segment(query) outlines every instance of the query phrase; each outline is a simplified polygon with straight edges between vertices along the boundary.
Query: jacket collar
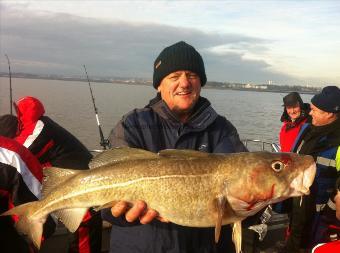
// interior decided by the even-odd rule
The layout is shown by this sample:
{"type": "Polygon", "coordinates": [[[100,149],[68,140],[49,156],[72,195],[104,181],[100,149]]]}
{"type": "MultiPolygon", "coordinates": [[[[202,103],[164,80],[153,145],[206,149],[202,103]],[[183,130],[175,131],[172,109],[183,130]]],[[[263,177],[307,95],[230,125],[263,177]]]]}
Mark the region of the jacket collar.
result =
{"type": "Polygon", "coordinates": [[[172,122],[172,123],[180,125],[186,125],[192,128],[199,129],[205,128],[211,124],[217,117],[218,115],[214,109],[211,106],[210,102],[204,97],[200,97],[195,106],[192,113],[187,122],[183,124],[175,114],[171,111],[167,105],[161,98],[158,93],[157,96],[153,99],[150,102],[146,107],[150,107],[161,117],[172,122]]]}
{"type": "Polygon", "coordinates": [[[303,154],[315,154],[321,152],[330,148],[339,146],[340,142],[340,119],[337,120],[328,125],[322,126],[314,126],[308,123],[307,127],[303,128],[302,135],[299,139],[303,139],[304,143],[300,151],[302,155],[303,154]]]}

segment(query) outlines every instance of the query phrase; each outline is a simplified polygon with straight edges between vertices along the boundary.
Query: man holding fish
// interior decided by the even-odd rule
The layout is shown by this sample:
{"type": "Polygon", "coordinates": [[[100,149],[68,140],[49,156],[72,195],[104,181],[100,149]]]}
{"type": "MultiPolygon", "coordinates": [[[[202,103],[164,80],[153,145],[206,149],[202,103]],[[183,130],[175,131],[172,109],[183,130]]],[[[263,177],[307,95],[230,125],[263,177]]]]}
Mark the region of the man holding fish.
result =
{"type": "MultiPolygon", "coordinates": [[[[110,136],[110,142],[112,146],[128,146],[158,152],[163,149],[190,149],[213,153],[230,153],[247,151],[241,142],[234,126],[225,118],[217,114],[211,106],[208,100],[200,96],[201,87],[206,84],[206,77],[203,60],[199,53],[190,45],[184,42],[179,42],[164,49],[157,58],[154,63],[153,86],[158,92],[156,97],[143,109],[137,109],[125,115],[112,132],[110,136]]],[[[215,244],[212,228],[202,228],[182,227],[172,223],[162,223],[151,219],[157,216],[157,212],[147,208],[145,202],[137,202],[129,211],[127,202],[120,202],[112,208],[112,214],[118,218],[114,219],[104,214],[105,218],[113,223],[111,235],[111,252],[234,252],[233,246],[231,242],[230,227],[225,225],[222,230],[222,235],[219,243],[215,244]],[[125,217],[118,217],[127,210],[125,217]],[[151,223],[140,227],[141,223],[151,223]]]]}
{"type": "MultiPolygon", "coordinates": [[[[207,81],[203,59],[200,54],[190,45],[182,41],[164,49],[154,62],[153,85],[158,92],[156,97],[143,109],[137,109],[125,115],[112,132],[110,136],[111,147],[126,146],[145,149],[154,152],[158,152],[164,149],[190,149],[213,153],[227,153],[248,151],[240,141],[236,128],[225,118],[217,114],[208,100],[200,96],[201,89],[207,81]]],[[[126,221],[124,217],[112,219],[113,225],[111,236],[111,252],[136,252],[133,245],[138,245],[138,252],[230,252],[234,251],[231,241],[230,226],[223,227],[221,240],[215,245],[213,233],[215,229],[209,228],[193,228],[181,227],[172,223],[162,223],[158,221],[150,221],[158,214],[153,210],[147,209],[145,203],[139,201],[126,214],[126,221]],[[150,223],[142,227],[140,223],[150,223]],[[125,230],[120,227],[128,226],[125,230]]],[[[117,217],[127,209],[127,203],[120,202],[112,208],[112,213],[117,217]]]]}

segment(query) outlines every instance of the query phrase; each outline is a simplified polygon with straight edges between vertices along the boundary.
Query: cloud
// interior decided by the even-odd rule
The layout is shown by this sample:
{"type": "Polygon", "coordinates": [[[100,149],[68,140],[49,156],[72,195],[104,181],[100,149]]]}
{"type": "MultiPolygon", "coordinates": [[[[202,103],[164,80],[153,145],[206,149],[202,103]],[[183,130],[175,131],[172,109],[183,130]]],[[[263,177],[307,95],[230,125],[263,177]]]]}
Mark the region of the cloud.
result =
{"type": "MultiPolygon", "coordinates": [[[[28,10],[12,8],[0,3],[1,11],[1,53],[10,55],[13,72],[25,72],[41,74],[50,74],[83,76],[82,64],[86,64],[90,74],[94,76],[129,77],[139,77],[151,79],[153,62],[161,50],[165,47],[180,40],[186,41],[202,53],[206,66],[207,74],[210,81],[263,82],[271,79],[284,84],[295,81],[294,77],[271,71],[270,63],[257,59],[247,59],[245,53],[261,54],[267,51],[271,41],[255,37],[238,34],[228,34],[215,32],[209,33],[198,29],[186,28],[154,23],[144,23],[117,21],[107,21],[91,18],[86,18],[73,15],[47,12],[33,12],[28,10]]],[[[1,58],[0,71],[6,71],[5,59],[1,58]]]]}

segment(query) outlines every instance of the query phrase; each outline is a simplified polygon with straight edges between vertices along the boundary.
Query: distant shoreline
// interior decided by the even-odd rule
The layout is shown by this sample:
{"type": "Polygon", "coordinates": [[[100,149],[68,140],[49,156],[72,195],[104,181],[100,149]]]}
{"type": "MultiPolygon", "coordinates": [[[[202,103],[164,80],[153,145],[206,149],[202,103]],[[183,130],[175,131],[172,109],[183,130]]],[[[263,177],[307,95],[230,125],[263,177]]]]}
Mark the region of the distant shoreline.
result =
{"type": "MultiPolygon", "coordinates": [[[[208,89],[223,90],[251,91],[262,92],[270,92],[281,93],[298,92],[301,94],[316,94],[322,89],[318,87],[292,86],[282,85],[268,85],[264,84],[260,85],[256,84],[229,83],[219,82],[207,82],[204,88],[208,89]]],[[[152,86],[152,82],[148,80],[138,79],[108,79],[90,78],[90,82],[101,83],[114,84],[139,85],[152,86]]],[[[88,80],[81,78],[70,77],[54,76],[43,76],[31,74],[17,73],[12,73],[12,78],[38,79],[46,80],[50,80],[71,81],[88,82],[88,80]]],[[[8,73],[0,73],[0,77],[9,77],[8,73]]]]}

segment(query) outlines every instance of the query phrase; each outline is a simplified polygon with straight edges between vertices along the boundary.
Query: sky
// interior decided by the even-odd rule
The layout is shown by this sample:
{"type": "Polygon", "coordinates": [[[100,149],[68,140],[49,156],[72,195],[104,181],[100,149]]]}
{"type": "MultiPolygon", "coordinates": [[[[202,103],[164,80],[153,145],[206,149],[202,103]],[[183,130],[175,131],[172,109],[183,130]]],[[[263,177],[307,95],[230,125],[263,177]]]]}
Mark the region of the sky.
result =
{"type": "Polygon", "coordinates": [[[292,1],[287,0],[277,1],[248,1],[244,0],[234,1],[130,1],[43,0],[19,1],[0,0],[0,72],[8,72],[6,53],[10,59],[12,72],[20,72],[36,74],[52,74],[77,77],[84,75],[83,67],[84,63],[91,77],[116,77],[152,79],[153,62],[163,48],[182,40],[194,46],[201,54],[204,60],[208,81],[251,83],[264,84],[270,81],[274,84],[316,86],[321,87],[332,84],[340,87],[340,1],[292,1]]]}

